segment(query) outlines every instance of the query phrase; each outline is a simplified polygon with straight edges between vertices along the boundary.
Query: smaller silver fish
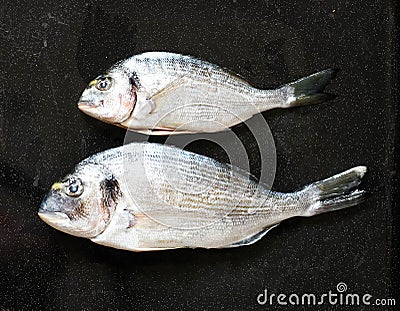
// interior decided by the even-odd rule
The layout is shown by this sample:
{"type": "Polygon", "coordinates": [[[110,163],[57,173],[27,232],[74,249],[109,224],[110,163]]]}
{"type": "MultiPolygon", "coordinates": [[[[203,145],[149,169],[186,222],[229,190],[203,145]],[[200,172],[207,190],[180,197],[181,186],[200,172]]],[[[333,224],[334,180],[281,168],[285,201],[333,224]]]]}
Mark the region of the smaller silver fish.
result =
{"type": "Polygon", "coordinates": [[[290,193],[282,193],[270,191],[262,184],[256,183],[250,174],[238,168],[218,162],[207,157],[169,146],[149,143],[134,143],[102,152],[88,158],[77,165],[74,172],[52,186],[50,191],[43,201],[39,210],[39,216],[47,223],[57,229],[76,236],[88,238],[97,243],[116,248],[134,251],[145,251],[182,248],[229,248],[253,244],[260,239],[271,229],[287,218],[302,216],[306,217],[350,207],[360,203],[365,197],[365,191],[356,189],[366,171],[366,167],[358,166],[337,175],[311,184],[297,191],[290,193]]]}
{"type": "Polygon", "coordinates": [[[166,135],[183,133],[216,132],[224,130],[248,119],[257,113],[275,108],[285,108],[318,103],[335,97],[322,91],[335,76],[336,70],[330,68],[272,90],[263,90],[255,88],[242,78],[226,69],[190,56],[164,52],[147,52],[119,62],[102,75],[91,81],[79,99],[78,107],[83,112],[99,120],[142,133],[156,135],[166,135]]]}

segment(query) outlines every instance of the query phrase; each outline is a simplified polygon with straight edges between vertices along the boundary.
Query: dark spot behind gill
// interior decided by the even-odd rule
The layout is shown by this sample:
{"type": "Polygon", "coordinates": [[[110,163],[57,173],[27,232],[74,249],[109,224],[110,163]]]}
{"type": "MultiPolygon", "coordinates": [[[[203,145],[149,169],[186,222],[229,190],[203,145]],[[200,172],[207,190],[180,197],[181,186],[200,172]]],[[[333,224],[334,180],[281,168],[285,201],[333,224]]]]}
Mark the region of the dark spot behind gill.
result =
{"type": "Polygon", "coordinates": [[[111,204],[112,202],[117,203],[118,197],[122,196],[121,195],[119,184],[117,180],[116,180],[113,175],[110,179],[105,179],[102,183],[102,187],[104,190],[106,199],[106,203],[111,204]]]}
{"type": "Polygon", "coordinates": [[[118,182],[113,176],[109,179],[106,179],[102,181],[100,185],[102,196],[101,201],[101,205],[100,207],[104,216],[105,223],[108,223],[110,219],[111,214],[115,209],[118,203],[119,196],[120,198],[122,194],[118,182]]]}
{"type": "Polygon", "coordinates": [[[132,108],[129,115],[127,119],[129,119],[131,118],[135,108],[137,100],[137,92],[140,86],[138,78],[134,72],[129,78],[130,90],[130,101],[132,104],[132,108]]]}
{"type": "Polygon", "coordinates": [[[129,82],[132,88],[132,91],[136,91],[137,90],[140,88],[140,82],[138,76],[137,77],[136,73],[131,73],[129,76],[129,82]]]}

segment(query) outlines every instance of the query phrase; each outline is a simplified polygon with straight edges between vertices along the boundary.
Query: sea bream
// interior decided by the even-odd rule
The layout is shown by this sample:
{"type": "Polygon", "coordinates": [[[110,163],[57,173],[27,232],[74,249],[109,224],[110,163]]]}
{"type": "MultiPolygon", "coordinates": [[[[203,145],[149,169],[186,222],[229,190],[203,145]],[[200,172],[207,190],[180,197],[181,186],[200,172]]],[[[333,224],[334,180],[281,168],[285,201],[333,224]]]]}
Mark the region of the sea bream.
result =
{"type": "Polygon", "coordinates": [[[365,191],[356,189],[366,171],[366,167],[358,166],[329,178],[309,184],[301,189],[290,193],[282,193],[271,191],[264,185],[256,182],[250,174],[236,167],[220,163],[213,159],[174,147],[159,144],[143,143],[134,143],[105,151],[92,156],[79,163],[72,174],[68,175],[61,181],[54,184],[40,206],[39,215],[45,222],[57,229],[76,236],[88,238],[97,243],[116,248],[134,251],[147,251],[182,248],[229,248],[253,244],[264,236],[269,230],[288,218],[299,216],[312,216],[322,213],[338,210],[359,204],[365,197],[365,191]]]}
{"type": "Polygon", "coordinates": [[[119,62],[113,66],[106,72],[89,83],[79,100],[78,106],[81,111],[99,120],[142,133],[156,135],[166,135],[183,133],[216,132],[227,129],[250,118],[255,114],[274,108],[285,108],[318,103],[333,98],[333,94],[323,93],[324,89],[335,75],[337,70],[329,69],[322,71],[275,89],[264,90],[253,87],[240,76],[216,65],[188,56],[165,52],[146,52],[119,62]]]}

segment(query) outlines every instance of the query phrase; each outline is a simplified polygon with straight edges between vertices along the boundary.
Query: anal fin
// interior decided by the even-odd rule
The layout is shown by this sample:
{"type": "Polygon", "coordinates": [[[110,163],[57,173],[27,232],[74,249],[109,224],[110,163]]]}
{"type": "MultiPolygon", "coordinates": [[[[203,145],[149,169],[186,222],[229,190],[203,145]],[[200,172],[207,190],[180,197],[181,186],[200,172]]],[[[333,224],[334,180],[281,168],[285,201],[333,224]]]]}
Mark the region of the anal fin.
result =
{"type": "Polygon", "coordinates": [[[223,248],[229,248],[245,246],[254,244],[255,243],[265,236],[269,231],[279,225],[279,223],[278,223],[271,226],[265,228],[261,231],[247,237],[240,241],[224,246],[220,247],[223,248]]]}

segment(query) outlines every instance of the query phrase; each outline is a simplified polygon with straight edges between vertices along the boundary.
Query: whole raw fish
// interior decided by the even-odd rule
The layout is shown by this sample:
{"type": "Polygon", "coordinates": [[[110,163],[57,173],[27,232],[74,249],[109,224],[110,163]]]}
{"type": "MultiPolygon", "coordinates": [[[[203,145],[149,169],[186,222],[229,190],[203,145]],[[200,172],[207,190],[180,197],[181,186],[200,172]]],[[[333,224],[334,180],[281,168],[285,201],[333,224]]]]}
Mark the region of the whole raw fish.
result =
{"type": "Polygon", "coordinates": [[[283,108],[318,103],[333,97],[331,94],[323,93],[325,87],[335,75],[336,71],[332,69],[328,69],[273,90],[262,90],[253,87],[242,78],[228,70],[190,56],[164,52],[147,52],[119,62],[102,75],[91,81],[79,100],[78,107],[85,113],[102,121],[120,126],[135,131],[148,134],[158,135],[205,132],[216,132],[224,130],[248,119],[256,113],[275,108],[283,108]]]}
{"type": "Polygon", "coordinates": [[[39,216],[50,225],[64,232],[77,236],[88,238],[96,243],[117,248],[135,251],[144,251],[183,248],[226,248],[252,244],[260,239],[272,228],[285,219],[297,216],[311,216],[356,205],[364,199],[365,191],[356,189],[366,171],[366,167],[359,166],[329,178],[311,184],[298,191],[290,193],[281,193],[270,191],[262,184],[256,183],[251,175],[238,168],[226,164],[222,164],[210,158],[173,147],[149,143],[133,143],[93,155],[77,165],[74,172],[58,183],[54,184],[39,209],[39,216]]]}

